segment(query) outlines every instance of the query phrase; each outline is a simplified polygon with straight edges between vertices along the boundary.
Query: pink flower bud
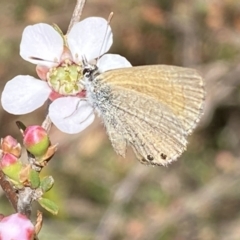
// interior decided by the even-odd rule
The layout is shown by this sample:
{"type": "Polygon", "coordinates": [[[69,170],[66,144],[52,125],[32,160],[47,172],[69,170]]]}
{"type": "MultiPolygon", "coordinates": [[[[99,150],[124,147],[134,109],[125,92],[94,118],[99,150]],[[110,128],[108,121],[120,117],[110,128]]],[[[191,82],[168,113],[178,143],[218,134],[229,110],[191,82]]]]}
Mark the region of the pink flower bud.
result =
{"type": "Polygon", "coordinates": [[[13,165],[20,160],[15,156],[9,153],[7,153],[3,155],[1,160],[0,163],[0,167],[3,169],[6,167],[13,165]]]}
{"type": "Polygon", "coordinates": [[[12,180],[17,183],[19,183],[19,175],[22,168],[22,164],[20,160],[15,156],[11,154],[7,153],[5,153],[2,157],[1,161],[0,162],[0,167],[6,176],[10,178],[12,180]]]}
{"type": "Polygon", "coordinates": [[[40,126],[36,125],[36,126],[28,126],[24,132],[24,136],[23,143],[28,151],[34,155],[34,156],[39,157],[43,156],[47,151],[50,145],[50,141],[47,133],[45,129],[40,126]]]}
{"type": "Polygon", "coordinates": [[[24,215],[20,214],[21,213],[17,213],[3,218],[0,222],[0,239],[3,240],[33,240],[35,232],[34,231],[34,227],[30,220],[24,215]]]}
{"type": "Polygon", "coordinates": [[[20,157],[21,153],[21,146],[17,141],[17,140],[13,138],[13,137],[9,135],[9,136],[4,137],[6,138],[1,139],[1,148],[4,153],[10,153],[16,156],[16,157],[20,157]]]}

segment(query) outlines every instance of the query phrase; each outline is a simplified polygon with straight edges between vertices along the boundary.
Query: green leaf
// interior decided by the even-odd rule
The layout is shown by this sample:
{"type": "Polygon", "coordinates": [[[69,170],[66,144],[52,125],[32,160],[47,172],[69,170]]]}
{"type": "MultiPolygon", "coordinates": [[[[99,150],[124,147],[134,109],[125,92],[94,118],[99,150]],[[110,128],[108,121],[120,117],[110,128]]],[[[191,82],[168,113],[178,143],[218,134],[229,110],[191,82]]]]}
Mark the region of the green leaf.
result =
{"type": "Polygon", "coordinates": [[[29,179],[30,177],[31,186],[32,188],[36,188],[39,187],[40,183],[39,173],[33,170],[30,171],[29,179]]]}
{"type": "Polygon", "coordinates": [[[41,181],[40,186],[42,188],[43,192],[47,192],[48,191],[52,188],[54,184],[54,180],[52,176],[48,176],[44,177],[41,181]]]}
{"type": "Polygon", "coordinates": [[[57,214],[59,209],[57,205],[52,201],[46,198],[42,198],[38,199],[39,204],[45,209],[55,215],[57,214]]]}

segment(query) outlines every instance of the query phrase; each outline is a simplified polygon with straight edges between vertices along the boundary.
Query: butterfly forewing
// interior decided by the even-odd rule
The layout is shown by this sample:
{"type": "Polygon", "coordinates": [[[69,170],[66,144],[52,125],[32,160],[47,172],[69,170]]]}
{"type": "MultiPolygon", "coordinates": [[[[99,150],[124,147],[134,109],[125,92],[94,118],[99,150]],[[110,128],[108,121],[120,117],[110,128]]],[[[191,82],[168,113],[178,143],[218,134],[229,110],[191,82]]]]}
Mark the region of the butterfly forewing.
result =
{"type": "Polygon", "coordinates": [[[191,133],[195,127],[201,116],[203,111],[203,106],[205,95],[204,85],[203,80],[199,74],[193,69],[163,65],[153,65],[151,66],[143,66],[131,68],[118,69],[103,73],[101,79],[106,82],[114,88],[116,86],[121,87],[124,89],[131,89],[142,94],[156,99],[163,104],[169,107],[173,112],[181,121],[184,128],[187,133],[191,133]]]}

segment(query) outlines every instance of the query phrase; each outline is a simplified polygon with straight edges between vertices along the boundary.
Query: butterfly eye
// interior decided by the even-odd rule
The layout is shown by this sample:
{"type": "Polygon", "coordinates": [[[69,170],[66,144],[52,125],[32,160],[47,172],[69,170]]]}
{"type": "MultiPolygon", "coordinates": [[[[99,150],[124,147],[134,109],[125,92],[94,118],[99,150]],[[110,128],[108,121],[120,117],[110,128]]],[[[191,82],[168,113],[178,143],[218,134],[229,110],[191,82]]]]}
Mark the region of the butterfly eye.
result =
{"type": "Polygon", "coordinates": [[[98,69],[96,65],[92,65],[88,64],[90,65],[84,67],[83,70],[83,76],[87,78],[88,78],[89,81],[92,81],[94,79],[95,75],[98,71],[98,69]]]}
{"type": "Polygon", "coordinates": [[[83,71],[83,76],[89,79],[88,80],[88,81],[92,81],[93,79],[93,75],[92,75],[94,71],[92,68],[84,68],[83,71]]]}
{"type": "Polygon", "coordinates": [[[83,75],[87,77],[89,77],[92,71],[90,71],[92,70],[88,68],[84,68],[83,71],[83,75]]]}

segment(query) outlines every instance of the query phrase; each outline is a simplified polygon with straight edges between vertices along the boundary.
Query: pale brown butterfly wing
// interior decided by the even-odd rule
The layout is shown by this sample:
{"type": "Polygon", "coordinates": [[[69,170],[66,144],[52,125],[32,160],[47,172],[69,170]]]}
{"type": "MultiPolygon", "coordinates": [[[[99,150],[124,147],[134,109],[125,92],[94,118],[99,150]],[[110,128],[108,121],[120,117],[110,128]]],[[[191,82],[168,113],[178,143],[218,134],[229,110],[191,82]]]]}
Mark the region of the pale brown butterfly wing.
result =
{"type": "Polygon", "coordinates": [[[174,66],[162,65],[152,65],[148,66],[143,66],[131,68],[118,69],[101,74],[103,81],[109,83],[114,89],[115,85],[124,89],[131,89],[145,95],[150,96],[165,105],[169,107],[182,123],[184,128],[187,133],[191,133],[198,122],[203,112],[203,108],[205,96],[204,82],[200,75],[193,69],[174,66]]]}
{"type": "MultiPolygon", "coordinates": [[[[106,120],[104,122],[107,129],[107,131],[108,135],[113,147],[117,154],[121,155],[121,156],[125,157],[126,150],[127,146],[127,142],[126,139],[122,133],[121,135],[121,131],[122,127],[120,124],[120,119],[116,120],[114,125],[112,124],[111,123],[112,120],[109,122],[110,118],[108,118],[106,118],[106,120]]],[[[112,117],[111,119],[113,119],[116,117],[112,117]]]]}
{"type": "MultiPolygon", "coordinates": [[[[125,139],[125,142],[130,144],[133,148],[138,158],[142,163],[147,164],[149,163],[159,165],[165,165],[174,160],[185,150],[187,142],[186,139],[186,135],[180,122],[168,108],[153,99],[143,97],[139,94],[131,91],[124,91],[116,88],[113,93],[115,98],[111,102],[111,110],[114,114],[105,117],[104,122],[111,141],[117,153],[119,153],[118,139],[120,138],[125,139]],[[119,101],[119,95],[120,93],[121,103],[119,101]],[[116,136],[120,136],[117,139],[116,136]]],[[[121,149],[121,153],[126,150],[126,147],[121,149]]]]}
{"type": "Polygon", "coordinates": [[[100,96],[97,100],[97,109],[102,117],[110,139],[115,150],[119,154],[125,156],[127,142],[132,146],[138,158],[141,162],[146,164],[165,165],[174,160],[185,150],[187,142],[186,138],[195,126],[201,116],[205,92],[204,92],[202,79],[195,70],[177,67],[155,65],[157,66],[148,66],[113,70],[99,75],[95,80],[97,88],[96,90],[100,96]]]}

